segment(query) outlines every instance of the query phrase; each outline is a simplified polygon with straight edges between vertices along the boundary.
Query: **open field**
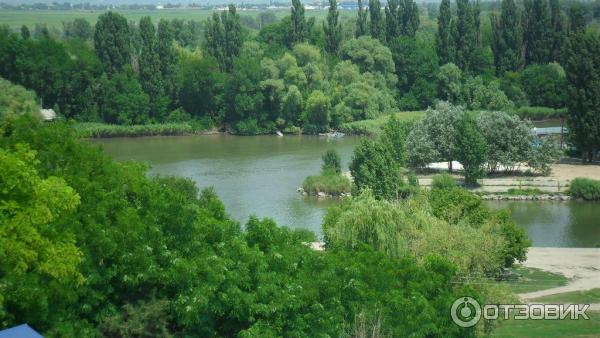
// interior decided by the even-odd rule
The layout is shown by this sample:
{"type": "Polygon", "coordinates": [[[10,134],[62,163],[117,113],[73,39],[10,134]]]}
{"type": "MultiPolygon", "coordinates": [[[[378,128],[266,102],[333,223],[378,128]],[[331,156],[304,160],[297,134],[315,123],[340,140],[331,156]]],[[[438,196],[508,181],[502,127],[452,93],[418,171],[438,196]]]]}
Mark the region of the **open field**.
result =
{"type": "MultiPolygon", "coordinates": [[[[99,15],[105,12],[100,10],[0,10],[0,25],[7,25],[13,29],[18,29],[24,24],[31,27],[37,24],[45,24],[50,28],[62,28],[62,23],[73,20],[76,18],[83,18],[95,24],[99,15]]],[[[146,10],[113,10],[123,15],[129,20],[139,21],[139,19],[145,16],[150,16],[154,22],[162,18],[169,19],[177,19],[194,20],[199,21],[204,20],[212,14],[213,10],[184,8],[180,9],[146,10]]],[[[322,10],[307,10],[306,15],[310,17],[322,18],[326,16],[326,11],[322,10]]],[[[238,10],[240,15],[256,17],[260,11],[256,10],[238,10]]],[[[272,11],[279,19],[290,14],[290,10],[278,9],[272,11]]],[[[354,16],[356,12],[346,11],[342,11],[339,16],[354,16]]]]}

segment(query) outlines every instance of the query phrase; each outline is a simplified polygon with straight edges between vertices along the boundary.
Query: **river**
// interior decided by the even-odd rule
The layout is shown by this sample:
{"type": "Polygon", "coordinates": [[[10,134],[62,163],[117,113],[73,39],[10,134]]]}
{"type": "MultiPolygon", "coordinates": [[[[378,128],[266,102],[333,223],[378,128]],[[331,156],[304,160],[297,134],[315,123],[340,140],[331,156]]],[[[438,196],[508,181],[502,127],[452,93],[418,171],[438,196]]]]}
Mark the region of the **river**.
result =
{"type": "MultiPolygon", "coordinates": [[[[336,149],[340,154],[345,168],[350,160],[353,148],[360,140],[354,136],[337,139],[315,136],[261,136],[247,137],[222,134],[213,135],[160,137],[120,138],[93,140],[103,145],[106,152],[119,160],[136,160],[151,164],[151,174],[186,176],[192,179],[201,187],[213,186],[231,217],[243,223],[253,214],[262,217],[272,217],[278,224],[296,228],[306,228],[321,234],[320,224],[328,206],[335,204],[337,200],[319,200],[315,198],[302,196],[296,192],[305,177],[319,173],[322,153],[329,149],[336,149]]],[[[515,222],[526,229],[535,246],[572,247],[592,247],[600,243],[600,204],[578,202],[496,202],[489,202],[494,207],[508,207],[512,212],[515,222]]]]}

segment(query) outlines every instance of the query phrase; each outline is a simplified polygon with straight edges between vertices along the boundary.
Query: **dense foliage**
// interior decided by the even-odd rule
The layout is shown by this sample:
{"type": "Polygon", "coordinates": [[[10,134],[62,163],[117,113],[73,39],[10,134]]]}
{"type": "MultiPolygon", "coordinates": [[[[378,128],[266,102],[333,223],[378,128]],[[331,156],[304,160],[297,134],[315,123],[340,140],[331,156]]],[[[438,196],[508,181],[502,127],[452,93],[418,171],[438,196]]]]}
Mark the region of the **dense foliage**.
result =
{"type": "Polygon", "coordinates": [[[146,337],[161,336],[346,336],[366,328],[375,329],[383,335],[397,336],[408,332],[416,336],[461,336],[474,333],[473,329],[462,329],[453,324],[446,312],[455,298],[466,293],[482,300],[484,296],[480,291],[454,281],[457,271],[453,263],[439,255],[420,255],[418,260],[408,254],[391,257],[365,245],[347,250],[341,248],[324,252],[315,251],[304,243],[315,240],[313,234],[279,227],[269,219],[250,218],[244,230],[229,217],[212,189],[199,190],[190,180],[172,177],[147,178],[145,166],[134,163],[118,163],[106,156],[97,147],[78,139],[73,129],[66,123],[43,124],[28,113],[18,117],[3,120],[0,142],[1,171],[0,218],[0,257],[0,321],[4,327],[25,321],[49,337],[76,336],[146,337]]]}

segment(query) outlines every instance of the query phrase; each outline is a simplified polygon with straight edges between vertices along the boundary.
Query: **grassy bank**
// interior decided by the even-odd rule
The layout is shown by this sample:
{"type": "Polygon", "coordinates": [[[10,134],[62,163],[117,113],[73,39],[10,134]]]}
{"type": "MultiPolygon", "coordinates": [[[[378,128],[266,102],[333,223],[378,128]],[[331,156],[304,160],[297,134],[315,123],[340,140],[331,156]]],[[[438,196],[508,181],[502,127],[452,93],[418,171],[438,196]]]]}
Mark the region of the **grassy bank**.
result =
{"type": "MultiPolygon", "coordinates": [[[[386,115],[380,117],[376,119],[365,120],[352,122],[348,123],[343,123],[339,130],[347,134],[356,135],[363,135],[372,136],[380,134],[384,125],[389,119],[390,115],[386,115]]],[[[410,111],[408,112],[398,112],[394,114],[397,119],[401,121],[414,121],[420,119],[425,115],[424,111],[410,111]]]]}
{"type": "Polygon", "coordinates": [[[333,174],[329,175],[324,175],[308,176],[304,181],[301,188],[309,195],[316,195],[321,192],[331,196],[338,196],[349,193],[351,192],[352,182],[346,177],[339,174],[333,174]]]}
{"type": "Polygon", "coordinates": [[[568,279],[564,275],[550,272],[534,268],[528,268],[521,266],[513,266],[513,272],[521,276],[515,280],[498,282],[499,284],[508,287],[513,292],[517,294],[521,293],[525,293],[567,285],[568,279]]]}
{"type": "Polygon", "coordinates": [[[175,123],[155,124],[133,125],[117,125],[101,123],[76,123],[75,128],[80,137],[95,138],[124,137],[151,136],[166,136],[183,135],[200,134],[208,131],[211,128],[203,124],[195,123],[175,123]]]}

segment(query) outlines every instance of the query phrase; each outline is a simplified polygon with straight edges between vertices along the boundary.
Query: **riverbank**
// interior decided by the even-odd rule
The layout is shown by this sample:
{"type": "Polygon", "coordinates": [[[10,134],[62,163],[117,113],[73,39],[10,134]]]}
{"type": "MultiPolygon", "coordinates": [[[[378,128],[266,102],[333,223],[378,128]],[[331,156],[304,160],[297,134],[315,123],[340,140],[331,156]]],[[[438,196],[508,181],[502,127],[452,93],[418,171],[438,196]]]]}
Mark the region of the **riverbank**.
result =
{"type": "Polygon", "coordinates": [[[187,123],[189,122],[175,123],[147,124],[139,125],[118,125],[102,123],[88,122],[79,122],[75,124],[75,130],[80,137],[87,138],[102,138],[125,137],[160,136],[176,136],[197,135],[218,133],[218,130],[204,123],[199,122],[187,123]]]}

